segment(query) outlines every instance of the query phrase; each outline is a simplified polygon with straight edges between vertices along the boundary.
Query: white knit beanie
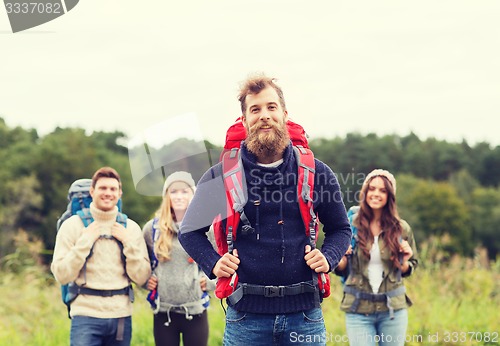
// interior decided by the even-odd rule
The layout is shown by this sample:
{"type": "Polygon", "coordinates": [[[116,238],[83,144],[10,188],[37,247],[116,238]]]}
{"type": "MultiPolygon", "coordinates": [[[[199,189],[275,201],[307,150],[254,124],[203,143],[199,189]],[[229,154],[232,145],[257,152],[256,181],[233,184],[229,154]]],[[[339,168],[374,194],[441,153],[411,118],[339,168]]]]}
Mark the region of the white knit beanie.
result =
{"type": "Polygon", "coordinates": [[[396,181],[393,175],[389,171],[381,169],[375,169],[367,175],[363,184],[363,186],[367,184],[370,180],[372,178],[378,176],[382,176],[388,179],[392,186],[394,190],[394,194],[396,194],[396,181]]]}
{"type": "Polygon", "coordinates": [[[162,196],[163,198],[166,194],[168,187],[173,183],[178,181],[186,183],[193,191],[194,193],[195,189],[195,183],[190,173],[183,171],[177,171],[168,176],[166,180],[165,181],[162,192],[162,196]]]}

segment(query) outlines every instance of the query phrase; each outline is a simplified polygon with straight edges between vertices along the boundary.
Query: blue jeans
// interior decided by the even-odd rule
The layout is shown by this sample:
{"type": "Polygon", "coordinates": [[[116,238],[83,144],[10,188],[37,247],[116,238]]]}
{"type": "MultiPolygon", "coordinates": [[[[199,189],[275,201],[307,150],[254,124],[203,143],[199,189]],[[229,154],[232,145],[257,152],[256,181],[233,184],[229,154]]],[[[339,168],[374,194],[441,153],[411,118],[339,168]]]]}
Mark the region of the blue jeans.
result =
{"type": "Polygon", "coordinates": [[[231,307],[228,307],[226,318],[223,346],[239,346],[244,345],[259,346],[282,345],[326,345],[326,331],[322,312],[321,308],[316,308],[306,311],[296,313],[282,314],[260,314],[240,312],[231,307]]]}
{"type": "Polygon", "coordinates": [[[404,345],[406,335],[408,320],[408,314],[407,309],[401,309],[394,312],[394,319],[390,320],[389,312],[384,312],[369,314],[346,313],[346,328],[349,340],[351,346],[366,346],[379,344],[379,346],[386,345],[404,345]]]}
{"type": "Polygon", "coordinates": [[[132,325],[131,316],[122,318],[124,322],[123,329],[123,336],[122,340],[117,340],[117,332],[120,332],[121,327],[119,325],[120,318],[97,318],[85,316],[73,316],[71,322],[70,345],[73,346],[129,346],[131,341],[132,331],[132,325]]]}

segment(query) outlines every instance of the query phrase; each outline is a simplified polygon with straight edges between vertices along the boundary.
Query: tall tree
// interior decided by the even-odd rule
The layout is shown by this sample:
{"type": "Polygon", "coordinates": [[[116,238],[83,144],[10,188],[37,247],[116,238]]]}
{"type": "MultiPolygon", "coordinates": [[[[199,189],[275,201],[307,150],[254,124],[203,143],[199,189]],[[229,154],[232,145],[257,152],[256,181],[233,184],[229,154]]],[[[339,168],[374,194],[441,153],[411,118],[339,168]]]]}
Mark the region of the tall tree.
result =
{"type": "Polygon", "coordinates": [[[500,189],[496,188],[476,188],[473,192],[471,201],[472,207],[472,222],[475,239],[483,245],[488,250],[488,254],[491,260],[496,259],[500,249],[500,239],[498,235],[500,231],[500,189]]]}
{"type": "Polygon", "coordinates": [[[404,208],[407,213],[416,213],[415,221],[413,226],[420,231],[416,232],[416,237],[419,241],[423,241],[429,236],[450,236],[452,240],[448,249],[450,253],[458,253],[464,255],[471,255],[474,245],[472,241],[472,232],[469,226],[470,215],[467,209],[464,201],[460,199],[456,191],[449,183],[443,182],[436,182],[429,180],[417,180],[413,186],[407,187],[406,196],[403,202],[404,208]]]}

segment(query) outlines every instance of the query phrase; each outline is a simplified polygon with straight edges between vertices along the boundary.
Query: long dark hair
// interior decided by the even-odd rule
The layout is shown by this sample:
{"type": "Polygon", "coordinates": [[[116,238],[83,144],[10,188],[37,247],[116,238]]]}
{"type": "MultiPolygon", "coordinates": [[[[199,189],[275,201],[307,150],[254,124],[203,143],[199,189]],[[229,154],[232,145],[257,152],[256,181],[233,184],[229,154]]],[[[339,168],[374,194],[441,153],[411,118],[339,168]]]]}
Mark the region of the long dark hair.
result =
{"type": "Polygon", "coordinates": [[[354,221],[354,225],[358,228],[358,244],[359,248],[366,257],[370,259],[370,249],[369,244],[373,244],[374,238],[370,230],[370,222],[374,217],[373,211],[366,201],[366,197],[370,182],[376,177],[382,178],[387,192],[387,203],[383,208],[380,223],[383,231],[381,235],[391,252],[391,259],[394,265],[400,269],[401,265],[398,256],[400,247],[399,240],[402,234],[402,229],[399,214],[397,210],[396,199],[393,186],[385,176],[374,176],[364,183],[360,195],[360,208],[354,221]]]}

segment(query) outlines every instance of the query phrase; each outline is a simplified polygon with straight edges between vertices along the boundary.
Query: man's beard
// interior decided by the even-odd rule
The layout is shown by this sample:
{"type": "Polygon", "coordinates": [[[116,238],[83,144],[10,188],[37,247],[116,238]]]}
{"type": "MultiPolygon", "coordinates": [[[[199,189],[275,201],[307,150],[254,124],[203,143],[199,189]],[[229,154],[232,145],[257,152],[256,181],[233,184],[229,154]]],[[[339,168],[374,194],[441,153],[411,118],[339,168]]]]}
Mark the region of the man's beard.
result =
{"type": "Polygon", "coordinates": [[[259,131],[259,129],[262,125],[262,123],[258,123],[249,129],[247,127],[247,137],[245,141],[248,150],[259,158],[264,158],[271,157],[284,152],[290,141],[289,135],[285,123],[281,124],[268,124],[272,127],[273,131],[264,133],[259,131]]]}

